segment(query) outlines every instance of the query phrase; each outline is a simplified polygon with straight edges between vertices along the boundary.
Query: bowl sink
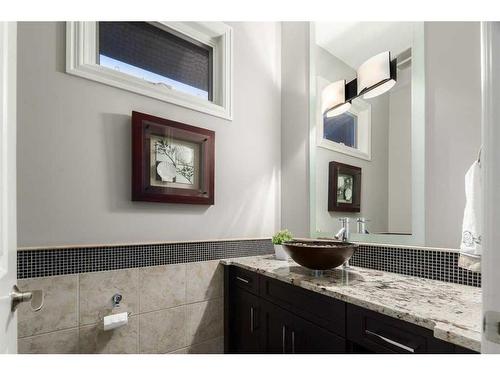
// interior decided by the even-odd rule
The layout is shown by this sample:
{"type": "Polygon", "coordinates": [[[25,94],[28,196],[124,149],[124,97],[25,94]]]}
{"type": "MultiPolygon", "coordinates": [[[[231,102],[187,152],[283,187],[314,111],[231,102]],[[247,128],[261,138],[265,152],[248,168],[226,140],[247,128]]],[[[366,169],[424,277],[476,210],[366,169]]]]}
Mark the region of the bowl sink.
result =
{"type": "Polygon", "coordinates": [[[341,265],[350,259],[358,246],[357,244],[346,242],[331,240],[301,240],[296,239],[282,243],[283,247],[293,260],[301,266],[314,270],[325,270],[335,268],[341,265]]]}

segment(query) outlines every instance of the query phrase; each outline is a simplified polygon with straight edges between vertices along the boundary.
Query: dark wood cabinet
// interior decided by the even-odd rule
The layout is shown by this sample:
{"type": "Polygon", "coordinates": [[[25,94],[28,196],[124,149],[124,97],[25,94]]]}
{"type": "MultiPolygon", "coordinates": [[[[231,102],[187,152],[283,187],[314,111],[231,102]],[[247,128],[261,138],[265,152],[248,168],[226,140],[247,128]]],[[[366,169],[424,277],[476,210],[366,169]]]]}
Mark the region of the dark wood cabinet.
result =
{"type": "Polygon", "coordinates": [[[260,277],[255,273],[235,267],[225,267],[225,352],[230,353],[298,353],[346,353],[346,341],[343,336],[345,331],[345,303],[301,289],[279,281],[264,277],[260,277]]]}
{"type": "Polygon", "coordinates": [[[346,353],[346,340],[329,331],[297,316],[294,321],[293,329],[291,334],[292,346],[292,353],[307,354],[339,354],[346,353]]]}
{"type": "Polygon", "coordinates": [[[232,340],[232,351],[236,353],[260,353],[260,338],[259,333],[261,320],[260,315],[259,298],[256,296],[242,290],[236,290],[232,297],[233,304],[231,324],[232,340]]]}
{"type": "Polygon", "coordinates": [[[344,339],[326,330],[281,308],[273,304],[266,301],[261,301],[262,326],[261,337],[261,348],[264,353],[307,354],[346,353],[346,345],[344,339]]]}
{"type": "Polygon", "coordinates": [[[260,297],[291,312],[295,315],[303,318],[340,336],[345,337],[345,323],[346,305],[345,303],[317,293],[285,283],[281,281],[266,277],[261,277],[259,285],[260,297]]]}
{"type": "Polygon", "coordinates": [[[263,353],[293,353],[294,349],[291,336],[293,330],[294,316],[285,310],[273,304],[261,301],[262,322],[261,341],[261,348],[263,353]]]}
{"type": "Polygon", "coordinates": [[[394,318],[352,305],[347,305],[347,315],[350,317],[347,321],[347,339],[372,352],[381,353],[401,353],[405,354],[422,353],[454,353],[454,345],[434,338],[432,331],[394,318]]]}
{"type": "Polygon", "coordinates": [[[468,349],[462,348],[435,338],[431,330],[353,305],[234,266],[225,266],[225,353],[284,353],[288,354],[367,353],[474,353],[468,349]]]}
{"type": "Polygon", "coordinates": [[[375,353],[431,354],[475,353],[472,351],[435,338],[431,330],[391,317],[353,305],[347,304],[347,314],[349,319],[346,320],[347,332],[346,338],[351,342],[356,344],[353,346],[354,350],[364,350],[375,353]]]}

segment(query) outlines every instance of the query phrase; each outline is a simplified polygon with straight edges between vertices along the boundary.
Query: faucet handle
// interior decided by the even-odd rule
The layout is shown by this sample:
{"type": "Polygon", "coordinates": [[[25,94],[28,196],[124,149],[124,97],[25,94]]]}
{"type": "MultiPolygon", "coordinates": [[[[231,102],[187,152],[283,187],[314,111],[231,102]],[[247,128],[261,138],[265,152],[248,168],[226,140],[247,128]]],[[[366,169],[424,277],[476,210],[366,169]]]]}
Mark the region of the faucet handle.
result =
{"type": "Polygon", "coordinates": [[[344,224],[350,223],[349,222],[349,218],[347,217],[342,217],[338,219],[338,220],[344,224]]]}

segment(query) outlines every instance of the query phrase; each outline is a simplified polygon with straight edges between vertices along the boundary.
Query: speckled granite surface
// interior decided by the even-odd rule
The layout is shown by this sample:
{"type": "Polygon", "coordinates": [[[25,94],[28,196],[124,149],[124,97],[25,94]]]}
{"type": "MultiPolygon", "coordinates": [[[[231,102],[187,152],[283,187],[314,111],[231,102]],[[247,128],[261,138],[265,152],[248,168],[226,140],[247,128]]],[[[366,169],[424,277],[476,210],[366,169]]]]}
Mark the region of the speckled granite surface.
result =
{"type": "Polygon", "coordinates": [[[324,272],[321,277],[314,277],[311,272],[291,261],[278,261],[271,255],[221,260],[222,264],[232,264],[316,292],[433,330],[435,337],[451,343],[480,352],[481,292],[480,288],[421,278],[357,267],[352,267],[347,271],[340,268],[324,272]]]}

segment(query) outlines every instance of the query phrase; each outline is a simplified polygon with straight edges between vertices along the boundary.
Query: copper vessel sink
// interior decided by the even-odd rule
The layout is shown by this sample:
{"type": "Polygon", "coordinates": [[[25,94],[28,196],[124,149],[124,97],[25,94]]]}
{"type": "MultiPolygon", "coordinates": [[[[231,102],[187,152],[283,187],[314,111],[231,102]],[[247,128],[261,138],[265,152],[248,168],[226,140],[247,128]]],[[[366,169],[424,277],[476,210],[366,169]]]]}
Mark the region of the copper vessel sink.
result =
{"type": "Polygon", "coordinates": [[[331,240],[301,240],[296,239],[282,243],[285,250],[296,263],[312,270],[325,270],[335,268],[341,265],[350,259],[358,246],[357,244],[346,242],[331,240]]]}

